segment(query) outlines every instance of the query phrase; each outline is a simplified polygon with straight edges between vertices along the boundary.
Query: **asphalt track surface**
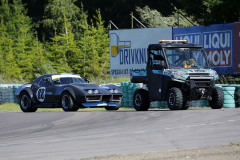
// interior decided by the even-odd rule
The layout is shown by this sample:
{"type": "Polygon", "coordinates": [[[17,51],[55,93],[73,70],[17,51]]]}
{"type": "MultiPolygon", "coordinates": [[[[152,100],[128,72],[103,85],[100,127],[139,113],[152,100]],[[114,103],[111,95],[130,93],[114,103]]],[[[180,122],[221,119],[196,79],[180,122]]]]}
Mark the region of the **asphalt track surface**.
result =
{"type": "Polygon", "coordinates": [[[240,109],[223,109],[219,110],[201,109],[197,110],[190,109],[185,111],[153,110],[145,112],[127,111],[112,111],[70,112],[72,113],[58,112],[47,112],[25,113],[20,112],[14,113],[0,113],[0,159],[5,160],[26,160],[30,159],[47,160],[78,159],[87,157],[100,156],[115,154],[123,154],[156,151],[174,149],[191,148],[217,145],[221,145],[240,142],[240,109]]]}

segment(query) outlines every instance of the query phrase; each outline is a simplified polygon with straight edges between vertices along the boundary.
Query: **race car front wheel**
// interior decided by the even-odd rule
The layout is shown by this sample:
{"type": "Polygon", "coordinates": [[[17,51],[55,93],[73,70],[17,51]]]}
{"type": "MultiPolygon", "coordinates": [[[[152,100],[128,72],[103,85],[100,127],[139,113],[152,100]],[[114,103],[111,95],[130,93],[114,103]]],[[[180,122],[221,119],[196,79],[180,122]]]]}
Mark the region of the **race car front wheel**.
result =
{"type": "Polygon", "coordinates": [[[20,104],[19,102],[21,110],[24,112],[34,112],[38,109],[36,107],[35,109],[32,105],[32,101],[28,93],[25,92],[21,93],[20,98],[20,104]]]}
{"type": "Polygon", "coordinates": [[[64,92],[61,97],[61,105],[62,109],[66,112],[71,111],[77,111],[79,108],[76,103],[76,101],[75,103],[72,97],[68,92],[64,92]]]}

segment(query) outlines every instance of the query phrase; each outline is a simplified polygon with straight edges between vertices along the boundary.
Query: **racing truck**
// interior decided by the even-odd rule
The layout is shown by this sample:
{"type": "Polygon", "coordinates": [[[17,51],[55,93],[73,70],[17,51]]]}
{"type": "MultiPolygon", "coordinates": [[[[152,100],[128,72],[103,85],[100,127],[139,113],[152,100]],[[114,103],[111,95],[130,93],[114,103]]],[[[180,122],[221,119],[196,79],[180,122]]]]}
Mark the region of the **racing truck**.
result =
{"type": "Polygon", "coordinates": [[[133,104],[136,111],[146,111],[149,109],[151,101],[167,101],[168,108],[171,110],[188,110],[191,100],[205,100],[209,101],[209,104],[212,109],[220,109],[223,107],[224,99],[224,95],[222,89],[216,86],[215,83],[219,78],[217,72],[211,68],[212,64],[207,59],[207,55],[202,46],[189,43],[185,40],[160,40],[159,44],[150,44],[148,47],[148,59],[145,70],[131,70],[130,79],[132,83],[141,83],[146,87],[139,88],[134,92],[133,99],[133,104]]]}

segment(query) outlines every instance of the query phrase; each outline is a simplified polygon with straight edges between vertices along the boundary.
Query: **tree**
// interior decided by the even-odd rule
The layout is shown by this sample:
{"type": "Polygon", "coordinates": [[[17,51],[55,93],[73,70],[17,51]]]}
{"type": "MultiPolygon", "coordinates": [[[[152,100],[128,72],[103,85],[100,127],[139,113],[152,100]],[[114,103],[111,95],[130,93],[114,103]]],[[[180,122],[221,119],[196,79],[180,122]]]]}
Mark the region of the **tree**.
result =
{"type": "Polygon", "coordinates": [[[164,17],[161,13],[154,9],[150,9],[148,6],[142,7],[144,8],[137,7],[136,10],[140,16],[141,21],[145,23],[149,27],[164,27],[168,26],[177,27],[184,27],[193,26],[193,24],[197,24],[193,19],[192,17],[187,17],[186,13],[184,11],[180,10],[178,10],[175,6],[175,10],[172,15],[170,15],[166,17],[164,17]]]}
{"type": "Polygon", "coordinates": [[[197,0],[193,1],[189,0],[177,0],[181,5],[188,15],[193,16],[196,21],[201,24],[205,25],[221,23],[230,23],[235,22],[240,20],[240,10],[239,5],[240,7],[240,1],[238,0],[230,0],[232,1],[226,0],[197,0]]]}
{"type": "Polygon", "coordinates": [[[63,33],[65,28],[62,24],[64,19],[64,15],[67,19],[71,20],[71,23],[73,26],[74,29],[78,23],[78,18],[80,10],[74,3],[77,0],[48,0],[48,4],[46,6],[44,10],[44,15],[43,26],[48,30],[50,35],[53,37],[56,31],[59,33],[63,33]]]}

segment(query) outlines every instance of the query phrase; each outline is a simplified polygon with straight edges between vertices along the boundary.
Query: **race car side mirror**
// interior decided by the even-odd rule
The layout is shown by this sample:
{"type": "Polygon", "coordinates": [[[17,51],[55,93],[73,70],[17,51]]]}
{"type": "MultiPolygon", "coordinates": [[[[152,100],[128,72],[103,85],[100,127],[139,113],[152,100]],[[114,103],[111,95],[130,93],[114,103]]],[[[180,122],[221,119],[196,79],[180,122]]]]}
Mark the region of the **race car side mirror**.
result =
{"type": "Polygon", "coordinates": [[[88,78],[84,78],[85,82],[88,83],[89,83],[89,82],[88,78]]]}
{"type": "Polygon", "coordinates": [[[51,81],[48,77],[46,80],[46,84],[49,85],[51,84],[51,81]]]}

